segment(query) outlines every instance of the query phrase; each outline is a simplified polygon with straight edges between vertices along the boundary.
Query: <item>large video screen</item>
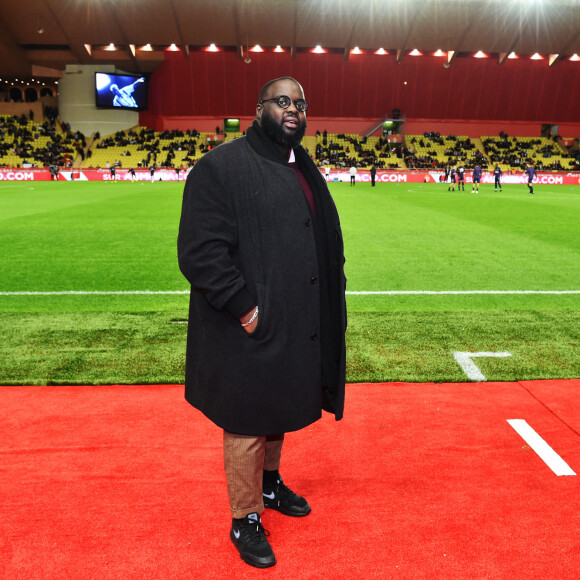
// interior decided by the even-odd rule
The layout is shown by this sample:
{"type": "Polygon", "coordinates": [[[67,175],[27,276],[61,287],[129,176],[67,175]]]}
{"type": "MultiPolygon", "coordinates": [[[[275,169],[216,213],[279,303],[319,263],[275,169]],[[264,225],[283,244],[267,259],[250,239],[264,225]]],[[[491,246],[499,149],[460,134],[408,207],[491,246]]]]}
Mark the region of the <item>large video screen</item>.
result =
{"type": "Polygon", "coordinates": [[[148,78],[144,76],[112,73],[103,73],[97,72],[95,76],[96,107],[136,110],[143,110],[147,109],[148,78]]]}

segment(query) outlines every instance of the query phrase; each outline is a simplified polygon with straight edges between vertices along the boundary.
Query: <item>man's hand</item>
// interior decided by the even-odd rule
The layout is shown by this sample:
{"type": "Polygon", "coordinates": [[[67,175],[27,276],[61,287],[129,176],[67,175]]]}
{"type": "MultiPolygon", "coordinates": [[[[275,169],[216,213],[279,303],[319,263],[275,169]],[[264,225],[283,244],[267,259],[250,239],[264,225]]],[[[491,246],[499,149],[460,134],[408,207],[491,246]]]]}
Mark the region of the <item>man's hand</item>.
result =
{"type": "Polygon", "coordinates": [[[243,328],[248,334],[252,334],[255,330],[257,326],[258,322],[258,307],[255,307],[242,317],[239,319],[243,326],[243,328]],[[252,320],[252,322],[248,321],[252,320]]]}

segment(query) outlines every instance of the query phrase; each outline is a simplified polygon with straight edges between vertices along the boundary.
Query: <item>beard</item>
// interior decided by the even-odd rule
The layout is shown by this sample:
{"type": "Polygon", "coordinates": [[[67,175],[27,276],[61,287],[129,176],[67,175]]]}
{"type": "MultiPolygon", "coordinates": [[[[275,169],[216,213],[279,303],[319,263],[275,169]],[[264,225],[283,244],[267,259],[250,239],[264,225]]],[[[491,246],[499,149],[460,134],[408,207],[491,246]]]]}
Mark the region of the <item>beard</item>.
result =
{"type": "Polygon", "coordinates": [[[297,117],[298,124],[294,132],[290,133],[287,131],[283,125],[283,120],[279,123],[264,111],[261,118],[261,126],[267,136],[277,144],[281,146],[293,148],[299,145],[305,133],[307,126],[306,120],[302,121],[297,117]]]}

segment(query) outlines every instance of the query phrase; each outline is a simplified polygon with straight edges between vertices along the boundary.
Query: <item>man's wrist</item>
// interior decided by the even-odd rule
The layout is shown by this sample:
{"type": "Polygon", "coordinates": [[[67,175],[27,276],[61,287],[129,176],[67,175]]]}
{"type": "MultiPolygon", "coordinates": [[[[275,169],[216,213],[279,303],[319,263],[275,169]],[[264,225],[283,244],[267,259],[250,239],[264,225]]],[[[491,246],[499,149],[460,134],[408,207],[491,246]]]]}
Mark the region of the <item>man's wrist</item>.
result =
{"type": "Polygon", "coordinates": [[[243,316],[239,318],[242,327],[246,327],[252,324],[256,319],[259,311],[258,306],[256,306],[243,316]]]}

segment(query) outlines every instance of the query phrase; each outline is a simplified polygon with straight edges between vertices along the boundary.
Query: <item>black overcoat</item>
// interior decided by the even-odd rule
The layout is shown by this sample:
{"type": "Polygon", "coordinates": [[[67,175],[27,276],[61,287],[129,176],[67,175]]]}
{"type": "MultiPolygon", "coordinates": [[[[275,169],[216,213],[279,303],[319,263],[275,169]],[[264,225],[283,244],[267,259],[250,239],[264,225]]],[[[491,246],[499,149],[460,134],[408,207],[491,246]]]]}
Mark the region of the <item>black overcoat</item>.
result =
{"type": "Polygon", "coordinates": [[[202,157],[189,174],[185,187],[178,241],[179,265],[191,286],[186,362],[185,396],[187,400],[220,427],[230,432],[257,436],[298,430],[320,418],[322,409],[333,412],[337,420],[342,418],[344,403],[346,310],[343,242],[338,213],[324,180],[303,147],[295,148],[296,159],[314,194],[317,212],[311,211],[298,178],[274,145],[254,122],[247,136],[219,146],[202,157]],[[236,317],[244,313],[239,309],[253,304],[259,307],[258,327],[251,335],[247,334],[236,317]]]}

